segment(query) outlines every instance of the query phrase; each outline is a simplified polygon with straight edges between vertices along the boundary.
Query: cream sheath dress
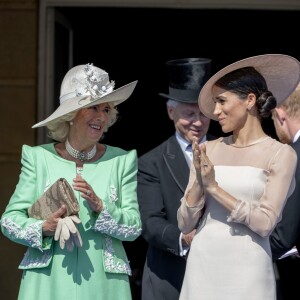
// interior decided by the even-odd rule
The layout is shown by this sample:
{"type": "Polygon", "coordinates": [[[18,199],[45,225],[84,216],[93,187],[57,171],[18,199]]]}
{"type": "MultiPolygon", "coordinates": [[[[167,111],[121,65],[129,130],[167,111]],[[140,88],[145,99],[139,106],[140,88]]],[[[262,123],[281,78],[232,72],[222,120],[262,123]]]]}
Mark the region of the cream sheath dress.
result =
{"type": "Polygon", "coordinates": [[[188,185],[178,211],[178,219],[180,231],[187,233],[197,226],[197,232],[193,240],[187,260],[187,265],[183,284],[179,300],[276,300],[276,287],[269,241],[269,236],[277,222],[281,219],[281,213],[287,198],[292,192],[294,188],[294,175],[297,158],[296,153],[289,145],[283,144],[270,137],[264,137],[245,147],[238,147],[233,144],[231,136],[211,141],[207,142],[206,152],[209,158],[214,165],[216,180],[219,186],[236,198],[238,202],[235,208],[231,213],[209,195],[202,198],[196,207],[187,207],[185,197],[195,179],[195,170],[192,166],[188,185]]]}

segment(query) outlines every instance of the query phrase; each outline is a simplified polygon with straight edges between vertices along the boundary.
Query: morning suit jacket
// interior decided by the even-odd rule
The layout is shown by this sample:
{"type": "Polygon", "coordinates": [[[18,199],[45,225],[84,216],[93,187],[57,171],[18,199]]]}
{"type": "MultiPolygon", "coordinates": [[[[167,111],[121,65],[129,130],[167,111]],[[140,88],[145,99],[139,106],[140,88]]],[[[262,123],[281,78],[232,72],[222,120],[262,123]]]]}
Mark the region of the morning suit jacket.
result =
{"type": "Polygon", "coordinates": [[[296,245],[299,253],[300,253],[300,137],[296,142],[291,145],[296,152],[298,158],[296,170],[295,175],[296,184],[295,189],[292,195],[288,198],[282,213],[282,217],[281,221],[277,224],[273,232],[270,237],[270,243],[272,252],[272,256],[274,261],[286,252],[296,245]]]}
{"type": "MultiPolygon", "coordinates": [[[[180,205],[180,201],[183,195],[188,182],[189,174],[189,168],[183,153],[174,134],[168,139],[158,146],[140,157],[138,163],[139,167],[138,174],[138,198],[142,221],[142,236],[148,243],[147,255],[143,273],[142,292],[142,300],[174,300],[178,299],[184,275],[186,263],[186,258],[179,256],[179,242],[180,232],[177,221],[177,211],[180,205]]],[[[213,139],[213,137],[208,137],[208,139],[213,139]]]]}

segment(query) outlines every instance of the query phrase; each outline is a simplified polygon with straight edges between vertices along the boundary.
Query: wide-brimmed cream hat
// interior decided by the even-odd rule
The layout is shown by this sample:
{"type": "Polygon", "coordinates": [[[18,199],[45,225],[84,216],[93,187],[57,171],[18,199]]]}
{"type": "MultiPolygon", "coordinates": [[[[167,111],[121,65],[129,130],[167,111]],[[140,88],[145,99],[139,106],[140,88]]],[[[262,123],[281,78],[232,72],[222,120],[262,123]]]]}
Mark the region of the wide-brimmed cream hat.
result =
{"type": "Polygon", "coordinates": [[[115,90],[114,89],[115,81],[109,81],[109,76],[107,72],[91,64],[87,64],[85,65],[79,65],[72,68],[67,72],[61,84],[60,97],[60,106],[48,117],[44,120],[32,126],[34,128],[45,126],[50,122],[72,112],[85,108],[103,103],[113,102],[114,107],[129,98],[133,91],[138,81],[134,81],[115,90]]]}
{"type": "Polygon", "coordinates": [[[265,78],[268,88],[268,90],[272,92],[277,101],[277,105],[286,99],[293,91],[297,86],[300,80],[300,63],[296,58],[282,54],[266,54],[264,55],[254,56],[236,62],[227,66],[219,71],[208,80],[201,90],[198,98],[198,102],[200,109],[203,113],[205,115],[211,119],[217,120],[217,117],[213,113],[215,105],[212,95],[212,87],[220,78],[232,71],[245,67],[253,67],[265,78]]]}

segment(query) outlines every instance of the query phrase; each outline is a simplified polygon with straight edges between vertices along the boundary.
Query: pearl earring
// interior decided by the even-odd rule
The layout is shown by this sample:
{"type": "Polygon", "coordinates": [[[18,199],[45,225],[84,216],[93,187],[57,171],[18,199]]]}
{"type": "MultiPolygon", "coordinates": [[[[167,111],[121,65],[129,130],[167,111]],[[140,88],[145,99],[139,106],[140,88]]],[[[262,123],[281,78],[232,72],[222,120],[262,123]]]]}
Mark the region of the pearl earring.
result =
{"type": "Polygon", "coordinates": [[[70,126],[74,125],[73,124],[73,121],[70,121],[70,126]]]}

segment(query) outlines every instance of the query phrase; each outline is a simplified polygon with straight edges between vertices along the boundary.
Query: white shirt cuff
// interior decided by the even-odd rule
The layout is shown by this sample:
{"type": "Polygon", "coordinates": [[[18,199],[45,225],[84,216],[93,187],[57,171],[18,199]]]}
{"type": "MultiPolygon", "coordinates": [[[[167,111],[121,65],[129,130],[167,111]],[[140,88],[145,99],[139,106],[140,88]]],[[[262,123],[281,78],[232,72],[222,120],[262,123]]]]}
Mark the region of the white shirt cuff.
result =
{"type": "Polygon", "coordinates": [[[180,233],[179,242],[179,252],[180,256],[186,256],[188,251],[189,251],[189,246],[183,248],[182,243],[182,233],[180,233]]]}

